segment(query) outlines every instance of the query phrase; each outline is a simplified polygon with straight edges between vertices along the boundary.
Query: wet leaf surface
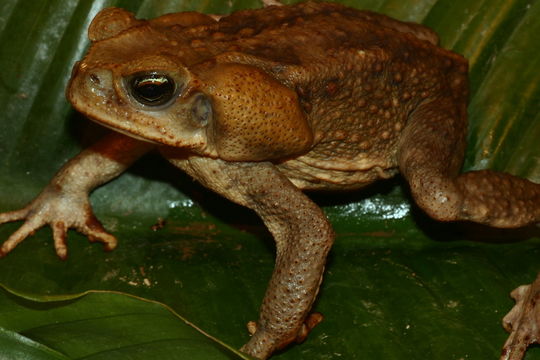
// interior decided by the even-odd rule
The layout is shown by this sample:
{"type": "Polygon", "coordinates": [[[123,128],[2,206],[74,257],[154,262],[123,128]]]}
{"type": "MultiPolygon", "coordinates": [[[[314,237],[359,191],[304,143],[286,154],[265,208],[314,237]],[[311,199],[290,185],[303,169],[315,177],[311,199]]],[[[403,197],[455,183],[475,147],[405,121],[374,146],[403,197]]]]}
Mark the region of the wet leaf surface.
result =
{"type": "MultiPolygon", "coordinates": [[[[438,224],[428,219],[411,203],[406,189],[399,178],[354,194],[312,195],[323,206],[338,234],[316,308],[326,316],[305,343],[277,355],[276,359],[496,359],[506,336],[499,322],[514,304],[507,294],[520,284],[531,282],[539,269],[540,238],[538,228],[515,231],[496,231],[453,224],[438,224]]],[[[69,234],[69,260],[62,262],[54,255],[50,229],[41,229],[0,262],[0,283],[18,292],[29,293],[44,301],[54,295],[77,294],[92,289],[119,291],[166,304],[182,316],[236,349],[247,340],[246,321],[254,320],[273,266],[273,241],[255,215],[213,195],[151,153],[140,161],[127,173],[93,193],[92,202],[103,224],[121,240],[118,249],[108,254],[73,231],[69,234]]],[[[259,5],[256,1],[43,1],[5,0],[0,3],[0,197],[0,210],[16,209],[39,193],[62,163],[103,134],[103,130],[74,112],[64,98],[64,89],[74,63],[86,50],[86,29],[92,16],[101,8],[113,5],[125,7],[146,18],[167,12],[193,10],[219,14],[259,5]]],[[[439,32],[443,46],[454,48],[471,59],[470,145],[465,168],[493,168],[518,174],[540,183],[540,114],[538,18],[540,2],[491,0],[477,2],[441,0],[409,1],[343,1],[343,4],[380,11],[410,21],[422,21],[439,32]]],[[[98,293],[72,302],[36,304],[2,291],[0,295],[0,351],[23,351],[28,359],[80,358],[91,347],[98,349],[102,341],[116,348],[115,359],[128,358],[118,337],[119,333],[148,346],[142,358],[175,358],[187,341],[205,359],[229,358],[217,345],[196,333],[182,344],[172,340],[168,347],[153,342],[157,333],[164,339],[178,339],[183,322],[166,311],[163,321],[134,315],[122,330],[117,322],[90,324],[87,320],[98,316],[106,304],[124,298],[152,314],[156,306],[125,296],[98,293]],[[62,310],[73,315],[72,326],[50,331],[52,324],[62,318],[62,310]],[[43,316],[45,328],[20,326],[43,316]],[[66,334],[83,341],[66,343],[66,334]],[[90,299],[100,305],[80,305],[90,299]]],[[[6,239],[20,224],[1,225],[0,239],[6,239]]],[[[526,359],[540,359],[538,348],[530,350],[526,359]]]]}

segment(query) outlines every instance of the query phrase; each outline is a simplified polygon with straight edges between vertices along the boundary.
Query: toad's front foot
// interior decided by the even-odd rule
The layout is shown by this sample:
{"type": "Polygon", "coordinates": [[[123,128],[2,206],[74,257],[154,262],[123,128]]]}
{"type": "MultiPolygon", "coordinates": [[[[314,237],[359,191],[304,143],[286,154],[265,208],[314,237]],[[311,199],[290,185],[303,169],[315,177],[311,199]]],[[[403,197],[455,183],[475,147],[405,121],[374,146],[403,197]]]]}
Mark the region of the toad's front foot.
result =
{"type": "Polygon", "coordinates": [[[517,302],[512,309],[503,319],[503,325],[510,335],[503,348],[500,360],[520,360],[524,358],[528,346],[534,343],[539,343],[540,337],[540,313],[539,309],[540,295],[540,273],[531,285],[523,285],[512,291],[511,296],[517,302]]]}
{"type": "Polygon", "coordinates": [[[277,336],[270,331],[263,329],[259,329],[256,323],[252,321],[247,324],[248,330],[252,336],[249,342],[240,349],[242,351],[259,359],[266,359],[271,356],[273,352],[284,348],[293,342],[302,343],[307,337],[311,330],[321,322],[323,321],[323,314],[315,312],[308,315],[298,331],[292,332],[292,336],[287,337],[277,336]]]}
{"type": "Polygon", "coordinates": [[[67,194],[57,189],[53,186],[49,186],[35,199],[23,209],[4,213],[0,213],[0,224],[14,221],[25,220],[24,224],[7,239],[0,247],[0,257],[4,256],[12,250],[27,237],[46,224],[50,224],[53,231],[54,244],[57,255],[62,259],[67,258],[67,248],[66,241],[68,228],[73,228],[85,235],[92,241],[102,242],[106,250],[113,250],[117,244],[116,238],[107,232],[93,214],[87,195],[83,193],[67,194]]]}

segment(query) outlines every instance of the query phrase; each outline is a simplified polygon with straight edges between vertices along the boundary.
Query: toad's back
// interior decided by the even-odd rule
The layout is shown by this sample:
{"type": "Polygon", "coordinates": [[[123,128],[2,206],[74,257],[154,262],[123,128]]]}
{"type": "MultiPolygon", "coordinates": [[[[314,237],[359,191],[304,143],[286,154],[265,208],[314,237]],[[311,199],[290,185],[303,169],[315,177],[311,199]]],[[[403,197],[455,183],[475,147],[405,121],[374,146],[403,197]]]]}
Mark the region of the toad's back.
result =
{"type": "Polygon", "coordinates": [[[467,61],[459,55],[436,46],[437,36],[429,29],[420,25],[401,22],[379,14],[347,8],[337,4],[308,2],[288,7],[274,7],[261,11],[244,11],[225,18],[212,29],[215,41],[207,44],[214,52],[226,53],[225,45],[237,53],[263,59],[269,63],[264,70],[297,92],[314,134],[314,145],[310,151],[302,156],[282,162],[278,167],[300,188],[356,188],[381,178],[387,178],[397,173],[397,155],[400,136],[407,123],[410,114],[422,103],[451,98],[456,113],[453,117],[462,120],[454,134],[443,135],[464,138],[466,125],[467,83],[467,61]]]}
{"type": "MultiPolygon", "coordinates": [[[[444,138],[448,147],[456,148],[454,155],[460,162],[464,144],[466,123],[467,83],[467,63],[461,56],[438,47],[436,34],[421,25],[401,22],[382,15],[348,8],[338,4],[306,2],[291,6],[274,6],[263,9],[240,11],[217,21],[203,14],[193,13],[170,14],[149,21],[127,20],[133,22],[129,29],[95,43],[82,63],[87,68],[106,66],[119,73],[147,70],[142,64],[150,68],[158,66],[152,55],[164,64],[180,62],[177,66],[201,81],[191,83],[191,87],[210,86],[201,90],[209,94],[217,88],[221,94],[232,89],[250,100],[237,104],[225,98],[213,101],[216,114],[219,106],[234,108],[234,116],[215,118],[216,125],[204,135],[192,136],[189,128],[173,131],[179,121],[171,123],[158,112],[145,114],[118,103],[118,114],[97,114],[94,106],[84,106],[85,114],[106,124],[144,138],[180,147],[189,145],[199,155],[234,161],[273,161],[294,184],[303,189],[332,188],[357,188],[378,179],[393,176],[397,171],[397,155],[411,116],[419,106],[430,102],[451,104],[446,112],[455,124],[446,130],[434,121],[433,136],[444,138]],[[245,71],[237,79],[227,78],[229,90],[216,82],[229,76],[220,71],[214,73],[209,70],[219,63],[247,65],[263,72],[251,79],[245,71]],[[293,93],[295,112],[294,121],[282,107],[290,104],[268,101],[270,97],[288,92],[293,93]],[[266,79],[265,90],[261,92],[260,78],[266,79]],[[130,122],[125,122],[125,111],[130,111],[130,122]],[[259,130],[257,137],[249,133],[252,128],[259,130]]],[[[437,156],[419,150],[415,156],[437,156]]],[[[100,38],[100,28],[94,28],[91,33],[100,38]]],[[[104,32],[110,31],[110,27],[104,26],[104,32]]]]}

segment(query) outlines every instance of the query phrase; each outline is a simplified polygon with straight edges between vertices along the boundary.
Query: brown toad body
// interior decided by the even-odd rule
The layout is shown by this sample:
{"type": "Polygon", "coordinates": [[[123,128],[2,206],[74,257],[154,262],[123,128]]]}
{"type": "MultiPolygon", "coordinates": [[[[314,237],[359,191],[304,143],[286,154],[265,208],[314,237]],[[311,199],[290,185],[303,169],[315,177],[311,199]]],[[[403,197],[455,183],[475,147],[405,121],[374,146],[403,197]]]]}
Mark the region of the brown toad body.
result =
{"type": "Polygon", "coordinates": [[[461,56],[438,47],[436,34],[424,27],[330,3],[308,2],[291,6],[271,6],[257,10],[242,11],[220,18],[194,13],[169,14],[149,21],[137,20],[125,10],[113,8],[100,11],[88,29],[92,46],[85,58],[76,65],[66,95],[75,108],[93,120],[116,131],[68,162],[39,196],[24,209],[0,215],[0,222],[26,219],[26,223],[2,245],[1,253],[6,254],[38,227],[48,223],[53,227],[56,251],[62,259],[66,254],[66,229],[72,227],[113,249],[117,240],[105,231],[93,214],[88,201],[88,192],[118,175],[143,154],[155,148],[172,163],[214,191],[257,212],[276,239],[277,263],[265,296],[258,321],[250,326],[253,335],[242,350],[262,360],[295,340],[302,340],[318,318],[308,315],[321,282],[326,257],[334,239],[332,229],[321,210],[301,190],[350,190],[402,172],[416,201],[430,216],[443,221],[468,220],[499,227],[517,227],[540,221],[540,185],[507,174],[485,171],[459,174],[465,148],[467,96],[467,62],[461,56]]]}

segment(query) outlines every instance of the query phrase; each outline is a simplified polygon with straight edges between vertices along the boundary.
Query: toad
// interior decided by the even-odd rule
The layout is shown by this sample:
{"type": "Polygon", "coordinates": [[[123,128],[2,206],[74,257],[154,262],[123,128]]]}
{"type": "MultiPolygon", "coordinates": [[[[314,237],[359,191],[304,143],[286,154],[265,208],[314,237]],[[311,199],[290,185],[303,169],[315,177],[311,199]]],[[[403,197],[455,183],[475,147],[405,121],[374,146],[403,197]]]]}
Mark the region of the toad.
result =
{"type": "Polygon", "coordinates": [[[114,131],[66,163],[47,186],[26,208],[0,214],[0,223],[23,220],[23,225],[0,246],[0,255],[6,255],[33,232],[45,224],[52,226],[55,250],[61,259],[67,256],[66,231],[72,227],[111,251],[117,244],[116,238],[107,232],[94,215],[88,199],[90,191],[123,173],[134,161],[151,150],[158,150],[168,161],[210,189],[232,201],[256,211],[274,237],[277,255],[275,267],[262,303],[258,320],[248,326],[253,335],[241,350],[261,360],[294,341],[302,341],[321,316],[309,314],[322,280],[326,258],[335,236],[322,211],[302,190],[354,190],[400,173],[407,182],[414,200],[429,216],[441,221],[465,220],[502,228],[526,226],[540,221],[540,185],[505,173],[484,170],[460,174],[466,144],[468,87],[466,59],[455,53],[438,47],[437,35],[426,27],[331,3],[307,2],[289,6],[266,0],[264,9],[240,11],[223,17],[187,12],[166,15],[150,20],[139,20],[125,10],[111,7],[100,12],[91,23],[88,34],[92,44],[86,56],[75,65],[66,93],[74,108],[94,121],[114,131]]]}

